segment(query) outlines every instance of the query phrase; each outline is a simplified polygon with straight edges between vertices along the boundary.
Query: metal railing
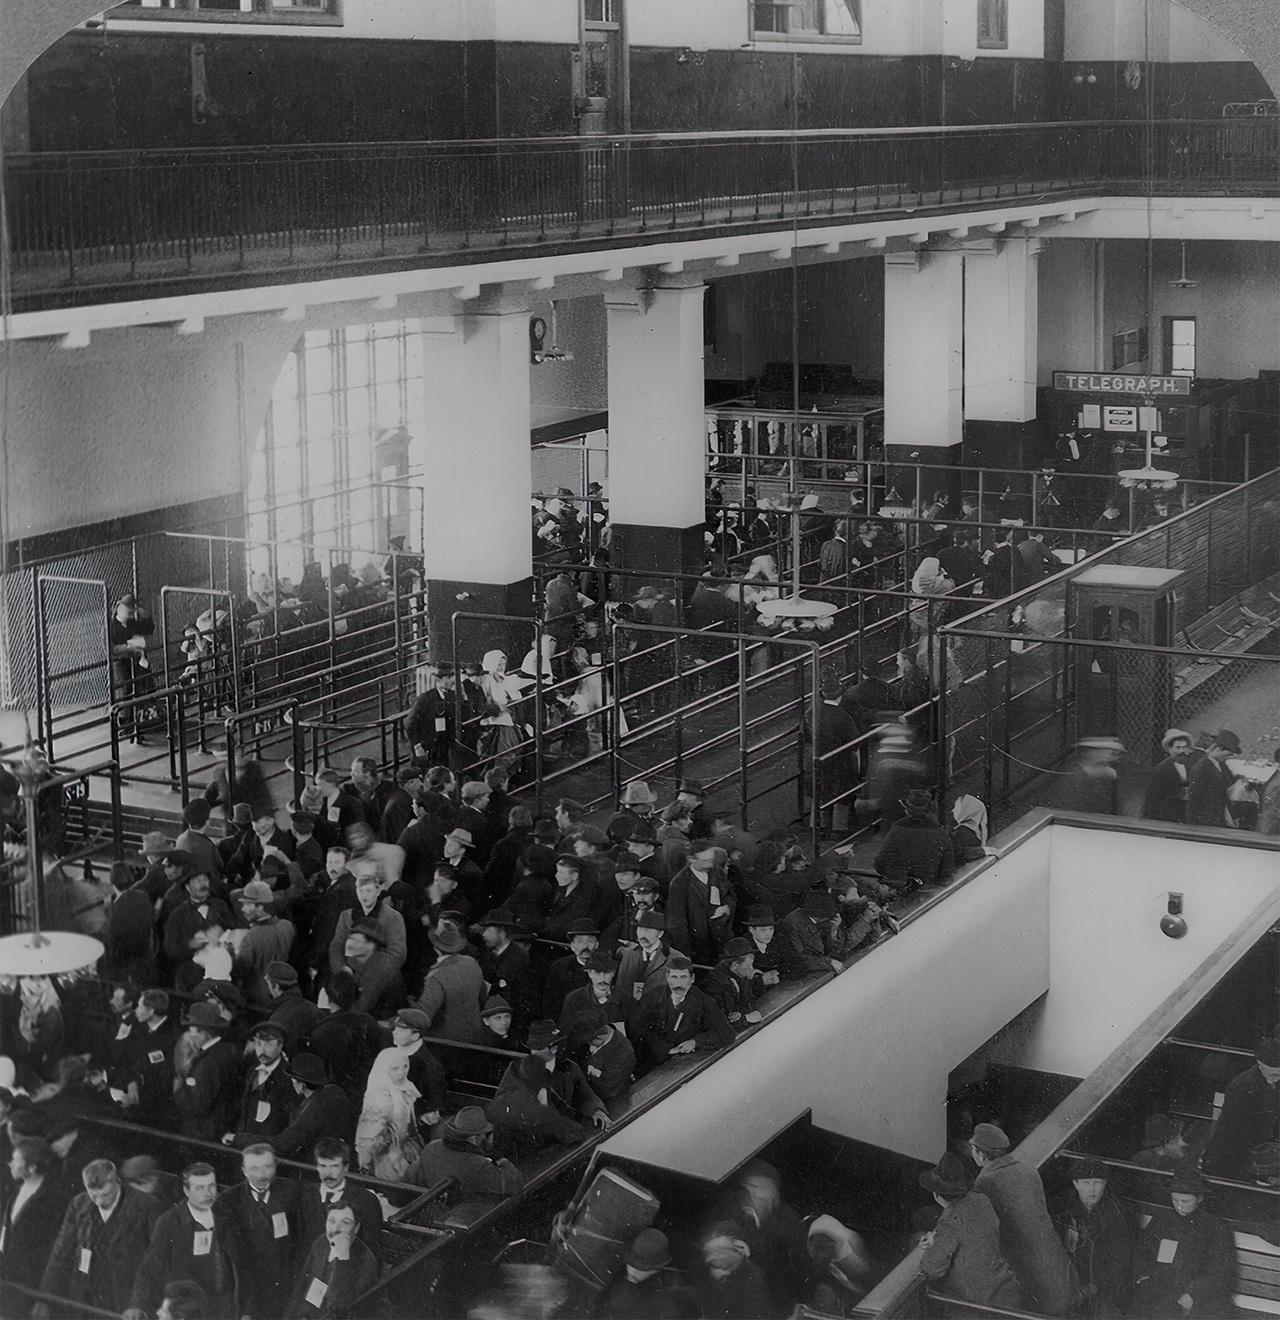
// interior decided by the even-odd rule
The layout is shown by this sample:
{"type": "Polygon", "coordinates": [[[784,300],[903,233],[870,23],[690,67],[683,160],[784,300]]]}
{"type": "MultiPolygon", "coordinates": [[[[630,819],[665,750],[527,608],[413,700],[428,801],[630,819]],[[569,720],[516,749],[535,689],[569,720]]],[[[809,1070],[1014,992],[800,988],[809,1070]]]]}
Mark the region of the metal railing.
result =
{"type": "Polygon", "coordinates": [[[410,255],[423,264],[503,248],[626,234],[632,237],[901,212],[905,208],[988,205],[1080,191],[1268,194],[1276,188],[1280,121],[1265,116],[1248,121],[1056,122],[964,126],[417,142],[390,142],[19,154],[8,157],[5,189],[18,311],[81,287],[85,294],[204,274],[224,281],[256,267],[307,269],[410,255]]]}

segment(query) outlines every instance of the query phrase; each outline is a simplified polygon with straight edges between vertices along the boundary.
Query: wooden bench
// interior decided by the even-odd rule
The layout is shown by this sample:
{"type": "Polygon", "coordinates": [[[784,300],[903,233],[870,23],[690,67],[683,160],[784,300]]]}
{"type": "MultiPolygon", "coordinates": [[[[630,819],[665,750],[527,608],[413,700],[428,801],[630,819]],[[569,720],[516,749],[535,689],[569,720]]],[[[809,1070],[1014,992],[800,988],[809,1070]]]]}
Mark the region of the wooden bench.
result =
{"type": "MultiPolygon", "coordinates": [[[[1178,634],[1178,641],[1194,652],[1232,651],[1243,656],[1280,626],[1280,578],[1274,577],[1221,603],[1178,634]]],[[[1174,701],[1187,696],[1233,663],[1229,658],[1193,657],[1176,670],[1174,676],[1174,701]]]]}

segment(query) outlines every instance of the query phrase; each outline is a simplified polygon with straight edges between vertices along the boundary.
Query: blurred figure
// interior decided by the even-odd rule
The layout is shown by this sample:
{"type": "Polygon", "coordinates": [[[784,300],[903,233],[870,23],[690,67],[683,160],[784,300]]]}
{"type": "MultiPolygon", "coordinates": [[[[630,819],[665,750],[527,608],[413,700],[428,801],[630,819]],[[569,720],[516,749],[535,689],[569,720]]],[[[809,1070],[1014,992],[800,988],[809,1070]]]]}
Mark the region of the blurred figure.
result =
{"type": "Polygon", "coordinates": [[[1060,773],[1052,793],[1052,805],[1063,810],[1087,813],[1113,815],[1117,813],[1116,790],[1118,776],[1116,766],[1126,751],[1124,744],[1115,737],[1098,736],[1081,739],[1076,745],[1074,755],[1066,770],[1060,773]]]}

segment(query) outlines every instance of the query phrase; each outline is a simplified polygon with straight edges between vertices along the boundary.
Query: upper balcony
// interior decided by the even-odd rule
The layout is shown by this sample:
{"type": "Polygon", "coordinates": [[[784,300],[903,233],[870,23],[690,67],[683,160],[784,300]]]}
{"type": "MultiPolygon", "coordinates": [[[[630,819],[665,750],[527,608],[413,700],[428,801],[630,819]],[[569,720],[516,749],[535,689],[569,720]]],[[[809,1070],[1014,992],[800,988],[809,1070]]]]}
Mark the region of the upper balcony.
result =
{"type": "Polygon", "coordinates": [[[643,135],[23,154],[9,156],[4,181],[14,312],[480,262],[814,226],[850,221],[954,214],[1077,197],[1280,196],[1280,117],[1244,119],[1035,123],[798,132],[643,135]]]}

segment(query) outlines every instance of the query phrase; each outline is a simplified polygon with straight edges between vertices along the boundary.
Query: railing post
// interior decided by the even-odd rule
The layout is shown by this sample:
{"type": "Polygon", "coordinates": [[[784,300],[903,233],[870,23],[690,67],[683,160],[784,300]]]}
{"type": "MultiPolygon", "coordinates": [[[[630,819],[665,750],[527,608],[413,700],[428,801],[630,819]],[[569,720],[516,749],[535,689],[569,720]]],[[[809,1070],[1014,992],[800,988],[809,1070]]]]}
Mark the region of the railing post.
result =
{"type": "Polygon", "coordinates": [[[543,620],[540,614],[534,621],[535,665],[534,710],[535,814],[541,816],[543,807],[544,750],[543,745],[544,720],[543,711],[543,620]]]}
{"type": "Polygon", "coordinates": [[[738,702],[739,802],[741,827],[745,830],[749,825],[747,786],[749,751],[749,738],[746,715],[748,694],[747,687],[747,666],[746,643],[743,637],[739,636],[736,641],[737,663],[738,702]]]}
{"type": "Polygon", "coordinates": [[[119,762],[114,757],[109,771],[113,848],[114,856],[117,861],[123,860],[121,778],[119,762]]]}
{"type": "Polygon", "coordinates": [[[611,639],[612,699],[609,704],[610,726],[610,768],[615,804],[621,799],[621,755],[622,693],[619,634],[626,625],[615,620],[613,624],[613,635],[611,639]]]}
{"type": "MultiPolygon", "coordinates": [[[[175,693],[177,734],[178,781],[183,806],[187,806],[189,799],[189,764],[186,739],[186,705],[189,696],[185,688],[179,687],[175,693]]],[[[227,802],[226,806],[229,810],[234,805],[227,802]]],[[[231,789],[230,782],[228,787],[229,793],[231,789]]]]}

